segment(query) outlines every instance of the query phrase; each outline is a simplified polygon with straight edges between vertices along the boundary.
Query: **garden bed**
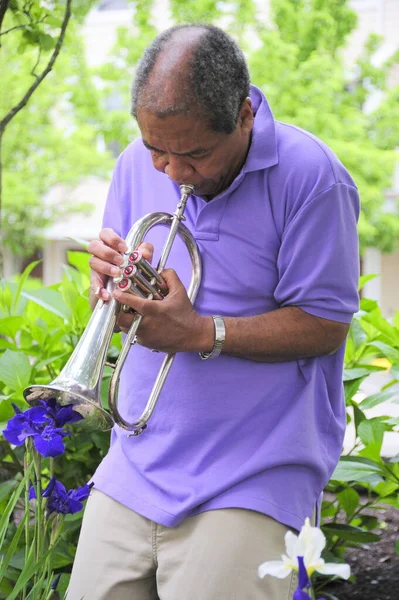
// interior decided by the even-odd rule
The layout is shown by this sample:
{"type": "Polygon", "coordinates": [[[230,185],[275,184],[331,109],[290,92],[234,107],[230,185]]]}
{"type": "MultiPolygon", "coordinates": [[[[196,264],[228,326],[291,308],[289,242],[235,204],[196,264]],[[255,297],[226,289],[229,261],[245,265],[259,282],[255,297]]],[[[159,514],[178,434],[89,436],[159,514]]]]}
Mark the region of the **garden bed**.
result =
{"type": "MultiPolygon", "coordinates": [[[[348,549],[344,559],[350,564],[352,572],[356,579],[356,583],[346,582],[337,582],[325,588],[325,591],[336,596],[340,600],[399,600],[399,556],[395,551],[395,543],[399,538],[399,510],[388,507],[383,517],[387,527],[376,531],[381,536],[381,540],[375,543],[348,549]]],[[[371,510],[367,512],[381,519],[381,512],[371,510]]]]}

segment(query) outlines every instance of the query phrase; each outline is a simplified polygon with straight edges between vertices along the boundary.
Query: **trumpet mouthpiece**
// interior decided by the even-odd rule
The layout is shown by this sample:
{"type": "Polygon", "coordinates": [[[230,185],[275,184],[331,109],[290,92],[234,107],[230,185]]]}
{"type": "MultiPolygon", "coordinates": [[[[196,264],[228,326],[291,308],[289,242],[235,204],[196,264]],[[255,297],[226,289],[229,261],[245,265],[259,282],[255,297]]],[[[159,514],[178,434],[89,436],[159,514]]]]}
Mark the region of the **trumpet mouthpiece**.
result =
{"type": "Polygon", "coordinates": [[[190,184],[183,184],[179,186],[181,194],[190,195],[194,192],[194,185],[190,184]]]}

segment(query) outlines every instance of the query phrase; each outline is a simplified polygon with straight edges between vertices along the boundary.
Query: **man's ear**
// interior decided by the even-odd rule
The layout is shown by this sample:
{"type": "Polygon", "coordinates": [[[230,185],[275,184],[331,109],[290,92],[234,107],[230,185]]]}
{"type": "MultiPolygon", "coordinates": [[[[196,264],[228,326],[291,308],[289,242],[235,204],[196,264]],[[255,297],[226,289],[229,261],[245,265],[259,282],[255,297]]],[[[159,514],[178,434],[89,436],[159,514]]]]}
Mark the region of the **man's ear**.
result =
{"type": "Polygon", "coordinates": [[[240,110],[239,117],[238,121],[239,125],[244,132],[251,132],[253,127],[254,117],[252,106],[252,101],[248,96],[243,102],[240,110]]]}

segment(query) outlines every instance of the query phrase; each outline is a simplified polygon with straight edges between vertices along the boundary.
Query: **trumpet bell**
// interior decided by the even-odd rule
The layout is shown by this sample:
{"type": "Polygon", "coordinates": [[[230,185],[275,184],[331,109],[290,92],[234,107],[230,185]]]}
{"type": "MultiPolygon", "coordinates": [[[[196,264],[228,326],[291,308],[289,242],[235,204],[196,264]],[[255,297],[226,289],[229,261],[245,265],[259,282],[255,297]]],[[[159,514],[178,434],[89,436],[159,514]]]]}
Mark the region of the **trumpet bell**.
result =
{"type": "Polygon", "coordinates": [[[62,387],[55,382],[48,385],[32,385],[24,390],[24,397],[29,404],[35,405],[38,400],[49,400],[54,398],[58,404],[62,406],[73,405],[73,410],[79,413],[84,418],[76,423],[80,428],[97,431],[105,431],[111,429],[114,424],[113,420],[110,414],[103,409],[99,400],[95,399],[91,399],[87,397],[87,390],[79,389],[81,387],[76,382],[72,382],[70,389],[62,387]]]}

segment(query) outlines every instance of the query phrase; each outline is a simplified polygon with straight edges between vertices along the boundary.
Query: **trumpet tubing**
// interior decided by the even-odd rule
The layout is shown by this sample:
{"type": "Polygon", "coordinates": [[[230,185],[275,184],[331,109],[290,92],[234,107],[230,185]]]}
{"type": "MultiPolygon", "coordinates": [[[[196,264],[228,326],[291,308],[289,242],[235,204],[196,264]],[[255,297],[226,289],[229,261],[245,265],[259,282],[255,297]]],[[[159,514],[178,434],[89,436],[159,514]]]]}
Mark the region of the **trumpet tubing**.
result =
{"type": "Polygon", "coordinates": [[[156,378],[149,399],[143,412],[133,424],[128,422],[119,414],[117,395],[121,372],[129,352],[136,342],[136,336],[142,317],[136,313],[114,368],[110,383],[108,401],[111,415],[101,406],[100,391],[103,372],[109,347],[121,304],[113,298],[112,293],[116,286],[147,298],[160,299],[167,293],[166,285],[160,274],[165,266],[177,234],[181,237],[187,248],[192,264],[192,274],[187,294],[193,304],[200,286],[202,271],[200,253],[194,237],[182,222],[187,201],[195,189],[190,185],[182,185],[180,200],[174,213],[157,212],[146,215],[137,221],[130,230],[125,241],[129,249],[124,258],[121,277],[108,280],[106,287],[112,298],[107,302],[98,301],[86,329],[67,363],[57,378],[47,385],[31,385],[24,390],[24,397],[29,404],[34,404],[41,400],[56,399],[59,404],[64,405],[72,404],[74,409],[85,418],[81,422],[87,429],[102,430],[110,429],[115,423],[135,435],[139,435],[147,426],[175,357],[172,353],[166,355],[156,378]],[[156,270],[151,266],[137,249],[149,230],[158,225],[170,228],[156,270]]]}

